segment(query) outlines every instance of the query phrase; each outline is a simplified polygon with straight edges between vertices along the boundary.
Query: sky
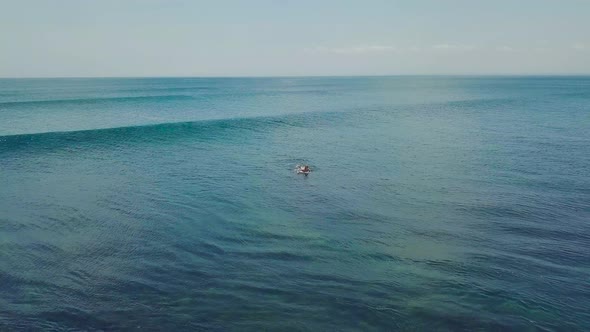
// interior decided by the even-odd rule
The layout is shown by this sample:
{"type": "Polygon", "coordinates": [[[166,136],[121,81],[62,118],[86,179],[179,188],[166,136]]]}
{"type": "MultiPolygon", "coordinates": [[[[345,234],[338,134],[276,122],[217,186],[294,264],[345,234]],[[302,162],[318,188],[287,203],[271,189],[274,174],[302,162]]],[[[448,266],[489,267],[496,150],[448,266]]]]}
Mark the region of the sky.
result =
{"type": "Polygon", "coordinates": [[[590,74],[590,0],[270,0],[216,1],[177,0],[0,0],[0,77],[113,77],[164,76],[304,76],[359,75],[478,75],[482,74],[503,75],[590,74]]]}

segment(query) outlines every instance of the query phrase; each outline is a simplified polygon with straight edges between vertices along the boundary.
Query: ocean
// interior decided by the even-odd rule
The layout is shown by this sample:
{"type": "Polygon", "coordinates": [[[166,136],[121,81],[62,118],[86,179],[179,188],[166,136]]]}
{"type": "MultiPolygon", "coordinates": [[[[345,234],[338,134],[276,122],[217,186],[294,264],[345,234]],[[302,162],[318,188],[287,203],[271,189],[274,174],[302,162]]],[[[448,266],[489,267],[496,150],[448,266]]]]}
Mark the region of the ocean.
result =
{"type": "Polygon", "coordinates": [[[158,330],[259,331],[263,330],[368,331],[392,330],[433,331],[586,331],[590,330],[590,77],[488,77],[403,76],[388,77],[0,79],[0,330],[15,330],[158,330]],[[309,164],[313,172],[306,177],[293,172],[297,164],[309,164]]]}

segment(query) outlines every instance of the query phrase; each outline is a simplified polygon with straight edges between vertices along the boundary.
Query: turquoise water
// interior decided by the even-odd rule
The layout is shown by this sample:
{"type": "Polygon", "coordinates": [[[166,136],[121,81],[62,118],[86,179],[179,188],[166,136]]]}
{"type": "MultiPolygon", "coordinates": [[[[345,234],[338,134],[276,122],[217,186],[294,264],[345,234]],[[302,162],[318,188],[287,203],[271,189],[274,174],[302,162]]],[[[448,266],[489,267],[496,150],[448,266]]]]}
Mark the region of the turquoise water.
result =
{"type": "Polygon", "coordinates": [[[0,330],[469,330],[590,330],[590,77],[358,77],[354,78],[298,78],[8,79],[0,80],[0,330]],[[306,177],[294,174],[295,164],[308,163],[315,171],[306,177]]]}

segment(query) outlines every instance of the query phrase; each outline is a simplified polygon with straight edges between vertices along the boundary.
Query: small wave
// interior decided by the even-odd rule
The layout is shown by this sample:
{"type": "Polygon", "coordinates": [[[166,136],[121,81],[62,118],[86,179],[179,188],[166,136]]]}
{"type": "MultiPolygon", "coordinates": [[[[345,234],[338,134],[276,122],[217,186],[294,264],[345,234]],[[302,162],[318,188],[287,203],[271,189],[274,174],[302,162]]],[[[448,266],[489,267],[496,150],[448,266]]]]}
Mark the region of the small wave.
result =
{"type": "Polygon", "coordinates": [[[209,141],[216,140],[239,139],[235,134],[239,131],[254,132],[266,132],[273,128],[288,126],[295,126],[299,127],[313,125],[318,117],[329,116],[329,113],[303,113],[272,117],[259,117],[220,119],[156,124],[124,127],[106,128],[79,131],[51,132],[0,136],[0,153],[26,149],[49,150],[75,146],[78,150],[88,146],[98,147],[154,141],[163,142],[189,138],[198,140],[200,139],[209,141]],[[226,131],[231,131],[234,135],[228,135],[226,131]]]}
{"type": "Polygon", "coordinates": [[[284,251],[256,252],[236,252],[231,253],[235,256],[252,260],[269,260],[297,262],[297,261],[304,262],[309,262],[314,260],[313,256],[296,253],[284,251]]]}
{"type": "Polygon", "coordinates": [[[109,102],[119,102],[156,101],[188,100],[193,99],[193,97],[188,95],[168,94],[170,95],[144,96],[109,97],[97,98],[71,99],[39,100],[16,101],[4,102],[0,102],[0,108],[27,107],[37,107],[50,105],[73,104],[82,105],[95,104],[109,102]]]}
{"type": "Polygon", "coordinates": [[[120,92],[133,93],[157,91],[163,92],[162,91],[170,92],[177,91],[190,92],[206,90],[212,90],[216,89],[215,87],[205,86],[196,86],[192,87],[153,87],[145,88],[145,87],[129,89],[122,89],[118,91],[120,92]]]}

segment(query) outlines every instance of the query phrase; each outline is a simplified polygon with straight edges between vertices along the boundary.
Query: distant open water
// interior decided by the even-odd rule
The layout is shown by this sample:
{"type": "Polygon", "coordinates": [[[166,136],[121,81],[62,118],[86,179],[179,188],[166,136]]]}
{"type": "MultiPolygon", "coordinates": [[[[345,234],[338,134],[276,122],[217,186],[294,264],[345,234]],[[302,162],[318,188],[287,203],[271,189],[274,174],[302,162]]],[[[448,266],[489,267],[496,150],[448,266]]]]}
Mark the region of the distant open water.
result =
{"type": "Polygon", "coordinates": [[[132,79],[0,79],[0,330],[340,330],[391,330],[450,331],[497,330],[590,331],[590,77],[360,77],[356,78],[132,79]],[[315,170],[307,177],[294,174],[294,166],[306,162],[315,170]]]}

